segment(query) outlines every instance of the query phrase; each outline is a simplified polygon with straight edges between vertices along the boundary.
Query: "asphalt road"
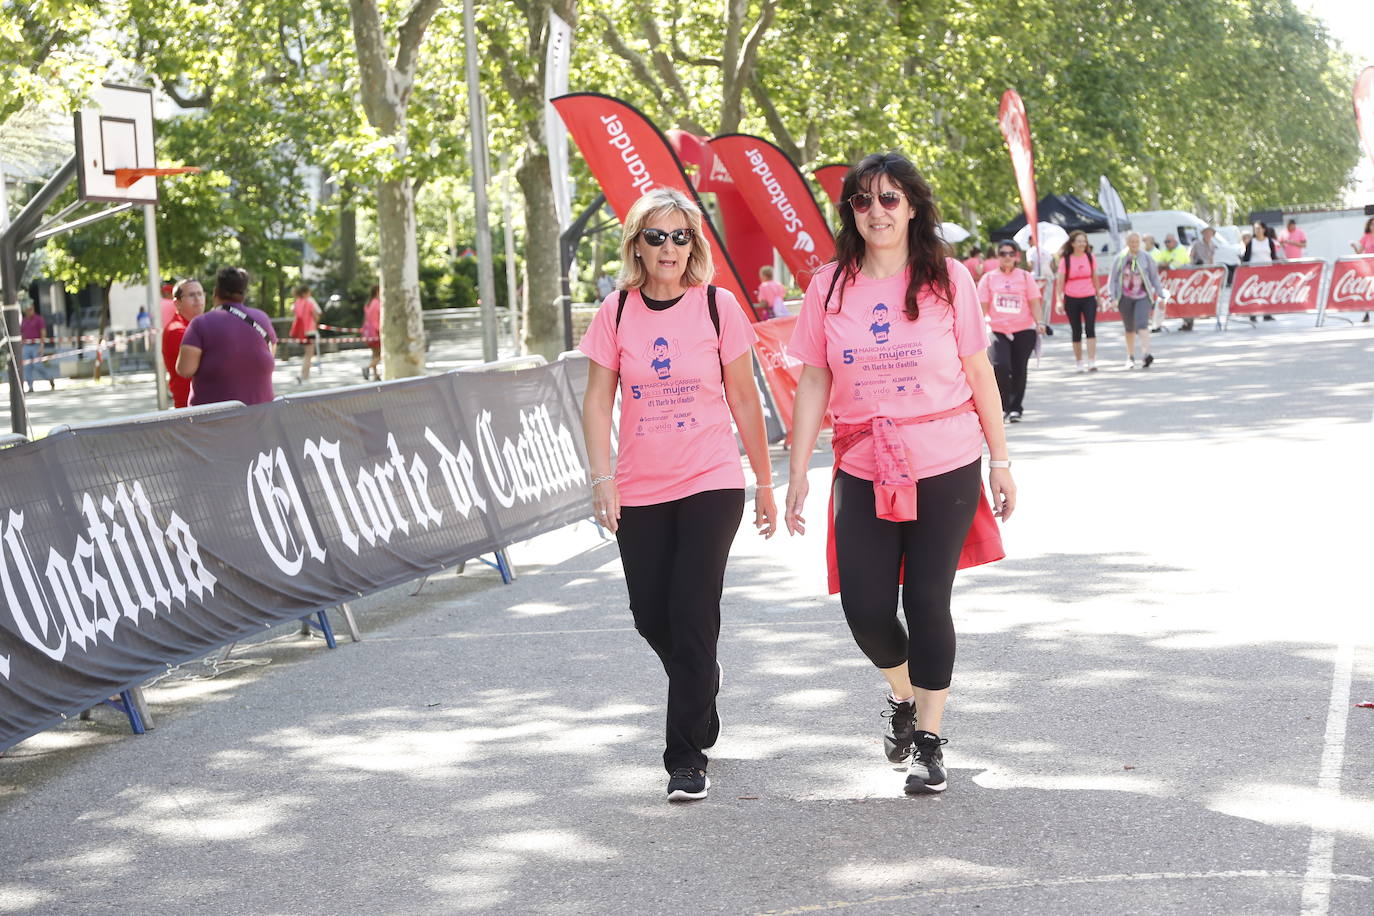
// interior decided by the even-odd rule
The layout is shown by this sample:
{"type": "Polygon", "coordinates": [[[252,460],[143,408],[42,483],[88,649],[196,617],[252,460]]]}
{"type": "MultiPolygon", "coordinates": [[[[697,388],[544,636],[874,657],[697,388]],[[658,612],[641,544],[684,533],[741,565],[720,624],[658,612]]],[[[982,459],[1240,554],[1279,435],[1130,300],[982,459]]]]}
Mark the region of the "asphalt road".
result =
{"type": "MultiPolygon", "coordinates": [[[[961,574],[954,595],[960,649],[946,725],[949,792],[911,800],[881,750],[882,681],[854,647],[835,600],[824,594],[821,533],[762,542],[746,523],[737,540],[724,595],[722,737],[713,755],[711,797],[697,804],[668,805],[659,761],[665,677],[630,624],[616,549],[585,523],[512,549],[519,578],[509,587],[480,565],[359,603],[364,640],[332,651],[283,627],[219,665],[186,665],[147,691],[158,728],[135,739],[111,709],[36,736],[0,758],[0,912],[39,913],[873,913],[1127,913],[1366,914],[1374,911],[1374,708],[1374,648],[1369,591],[1374,332],[1369,326],[1314,328],[1307,315],[1226,332],[1156,335],[1159,360],[1148,372],[1122,370],[1120,330],[1105,329],[1099,373],[1076,375],[1060,334],[1031,378],[1025,422],[1010,430],[1021,504],[1006,531],[1009,560],[961,574]]],[[[829,450],[813,456],[812,492],[824,489],[829,450]]]]}

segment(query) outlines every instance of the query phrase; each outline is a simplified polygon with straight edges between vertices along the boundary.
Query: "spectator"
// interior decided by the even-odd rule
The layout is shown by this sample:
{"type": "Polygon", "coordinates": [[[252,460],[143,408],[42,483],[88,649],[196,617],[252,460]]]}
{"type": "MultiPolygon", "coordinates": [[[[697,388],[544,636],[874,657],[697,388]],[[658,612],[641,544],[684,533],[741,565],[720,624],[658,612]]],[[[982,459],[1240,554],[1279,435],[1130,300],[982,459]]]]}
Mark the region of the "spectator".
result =
{"type": "MultiPolygon", "coordinates": [[[[1258,221],[1253,224],[1251,238],[1246,242],[1241,261],[1248,264],[1269,264],[1283,259],[1281,250],[1277,245],[1270,228],[1263,221],[1258,221]]],[[[1265,314],[1263,320],[1274,321],[1273,315],[1265,314]]],[[[1256,317],[1252,315],[1248,317],[1252,324],[1256,322],[1256,317]]]]}
{"type": "Polygon", "coordinates": [[[1180,245],[1177,237],[1171,233],[1165,235],[1163,248],[1155,248],[1151,253],[1158,266],[1166,268],[1182,267],[1188,265],[1188,255],[1186,250],[1180,245]]]}
{"type": "Polygon", "coordinates": [[[315,353],[319,334],[318,326],[320,313],[318,305],[311,296],[311,287],[303,284],[295,290],[296,298],[293,304],[294,319],[288,335],[292,340],[304,343],[303,363],[297,382],[306,382],[309,378],[312,359],[315,353]]]}
{"type": "Polygon", "coordinates": [[[1029,360],[1035,349],[1038,334],[1043,332],[1045,326],[1037,316],[1042,297],[1039,287],[1030,273],[1017,267],[1019,248],[1014,240],[1005,240],[998,244],[999,270],[982,276],[977,285],[977,295],[993,333],[994,366],[1005,421],[1015,423],[1022,419],[1029,360]]]}
{"type": "Polygon", "coordinates": [[[172,298],[176,306],[173,316],[164,328],[161,343],[164,364],[168,373],[168,387],[171,394],[174,408],[188,407],[191,390],[191,379],[177,373],[178,356],[189,323],[202,314],[205,308],[205,294],[202,284],[194,278],[187,278],[178,282],[173,289],[172,298]]]}
{"type": "Polygon", "coordinates": [[[136,317],[137,326],[141,331],[145,331],[151,329],[152,321],[150,315],[145,307],[141,307],[136,317]]]}
{"type": "Polygon", "coordinates": [[[26,390],[30,393],[34,392],[33,381],[35,377],[47,378],[51,389],[55,389],[55,381],[52,375],[52,368],[47,362],[42,360],[46,330],[46,325],[42,315],[38,313],[34,305],[30,303],[25,306],[24,317],[21,323],[22,353],[21,375],[26,385],[26,390]]]}
{"type": "MultiPolygon", "coordinates": [[[[1209,225],[1204,227],[1199,238],[1194,241],[1188,251],[1188,261],[1195,266],[1212,266],[1216,264],[1216,246],[1215,241],[1216,229],[1209,225]]],[[[1194,327],[1194,318],[1184,318],[1181,327],[1181,331],[1192,331],[1194,327]]]]}
{"type": "Polygon", "coordinates": [[[381,357],[380,324],[381,316],[381,302],[379,296],[379,286],[375,285],[371,289],[369,301],[364,308],[361,332],[372,354],[371,361],[363,370],[363,376],[365,380],[376,374],[381,357]]]}
{"type": "Polygon", "coordinates": [[[1149,368],[1155,360],[1150,351],[1149,322],[1152,292],[1155,297],[1162,297],[1163,291],[1154,259],[1145,255],[1142,249],[1142,235],[1131,231],[1126,238],[1127,247],[1114,260],[1109,278],[1109,298],[1118,303],[1126,335],[1127,358],[1125,369],[1136,369],[1136,348],[1140,348],[1143,368],[1149,368]]]}
{"type": "Polygon", "coordinates": [[[1282,247],[1284,258],[1290,260],[1304,257],[1308,241],[1306,234],[1299,228],[1295,219],[1290,218],[1287,222],[1285,230],[1279,232],[1278,241],[1282,247]]]}
{"type": "Polygon", "coordinates": [[[176,303],[173,297],[174,289],[173,284],[163,282],[160,288],[160,306],[162,321],[162,326],[165,328],[170,322],[175,312],[176,303]]]}
{"type": "Polygon", "coordinates": [[[782,284],[775,281],[773,268],[769,266],[762,266],[759,271],[761,282],[758,288],[757,295],[761,313],[767,318],[787,316],[791,314],[785,303],[786,288],[782,284]]]}
{"type": "Polygon", "coordinates": [[[975,282],[980,278],[983,272],[983,259],[981,250],[976,244],[970,247],[967,257],[962,262],[969,271],[975,282]]]}
{"type": "MultiPolygon", "coordinates": [[[[1374,217],[1366,221],[1363,234],[1360,239],[1351,243],[1353,251],[1357,254],[1374,254],[1374,217]]],[[[1370,319],[1369,313],[1365,312],[1362,323],[1368,323],[1370,319]]]]}
{"type": "Polygon", "coordinates": [[[192,406],[237,399],[245,404],[265,403],[273,399],[272,373],[275,366],[273,351],[277,339],[269,318],[262,311],[243,305],[249,277],[242,268],[224,267],[217,274],[213,297],[216,308],[192,320],[185,333],[176,364],[176,373],[192,380],[190,402],[192,406]]]}

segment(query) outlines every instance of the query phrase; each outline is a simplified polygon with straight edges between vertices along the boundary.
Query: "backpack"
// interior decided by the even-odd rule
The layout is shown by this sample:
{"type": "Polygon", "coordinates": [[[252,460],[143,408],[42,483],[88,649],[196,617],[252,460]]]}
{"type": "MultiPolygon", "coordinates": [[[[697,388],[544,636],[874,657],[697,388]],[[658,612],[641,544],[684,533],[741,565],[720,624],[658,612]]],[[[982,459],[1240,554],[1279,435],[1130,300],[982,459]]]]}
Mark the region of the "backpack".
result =
{"type": "MultiPolygon", "coordinates": [[[[707,285],[707,299],[709,315],[716,334],[718,346],[718,357],[719,359],[720,336],[720,321],[716,298],[717,287],[713,285],[707,285]]],[[[622,289],[619,293],[619,298],[615,321],[615,328],[617,332],[628,297],[628,290],[622,289]]],[[[722,379],[723,377],[723,364],[722,366],[722,379]]]]}

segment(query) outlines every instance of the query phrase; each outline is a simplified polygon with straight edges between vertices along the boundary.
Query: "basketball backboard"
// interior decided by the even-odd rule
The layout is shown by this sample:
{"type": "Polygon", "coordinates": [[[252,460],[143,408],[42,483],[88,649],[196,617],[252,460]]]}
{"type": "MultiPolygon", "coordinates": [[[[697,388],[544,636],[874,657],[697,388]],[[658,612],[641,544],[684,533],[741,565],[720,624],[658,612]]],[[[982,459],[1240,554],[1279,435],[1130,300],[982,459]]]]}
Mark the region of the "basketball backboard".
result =
{"type": "Polygon", "coordinates": [[[77,150],[79,196],[84,200],[145,204],[157,202],[156,176],[141,177],[123,188],[115,173],[118,169],[149,169],[157,167],[154,140],[153,98],[151,90],[106,84],[94,90],[87,106],[76,115],[75,137],[77,150]]]}

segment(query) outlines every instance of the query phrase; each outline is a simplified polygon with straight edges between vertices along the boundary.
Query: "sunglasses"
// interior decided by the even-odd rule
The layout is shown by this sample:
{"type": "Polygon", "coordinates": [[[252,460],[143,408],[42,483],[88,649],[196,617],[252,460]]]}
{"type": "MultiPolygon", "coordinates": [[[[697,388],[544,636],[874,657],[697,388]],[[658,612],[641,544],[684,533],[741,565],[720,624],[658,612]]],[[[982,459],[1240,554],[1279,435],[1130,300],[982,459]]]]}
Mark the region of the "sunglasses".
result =
{"type": "MultiPolygon", "coordinates": [[[[859,192],[846,199],[855,213],[866,213],[871,208],[875,195],[867,192],[859,192]]],[[[885,210],[894,210],[906,198],[899,191],[886,190],[876,194],[877,199],[885,210]]]]}
{"type": "Polygon", "coordinates": [[[661,247],[670,238],[675,246],[684,247],[691,243],[695,235],[694,230],[687,228],[679,229],[669,232],[652,228],[645,228],[640,231],[641,238],[649,245],[653,247],[661,247]]]}
{"type": "Polygon", "coordinates": [[[1016,257],[1017,252],[1010,250],[1001,250],[996,253],[1000,257],[1016,257]]]}

